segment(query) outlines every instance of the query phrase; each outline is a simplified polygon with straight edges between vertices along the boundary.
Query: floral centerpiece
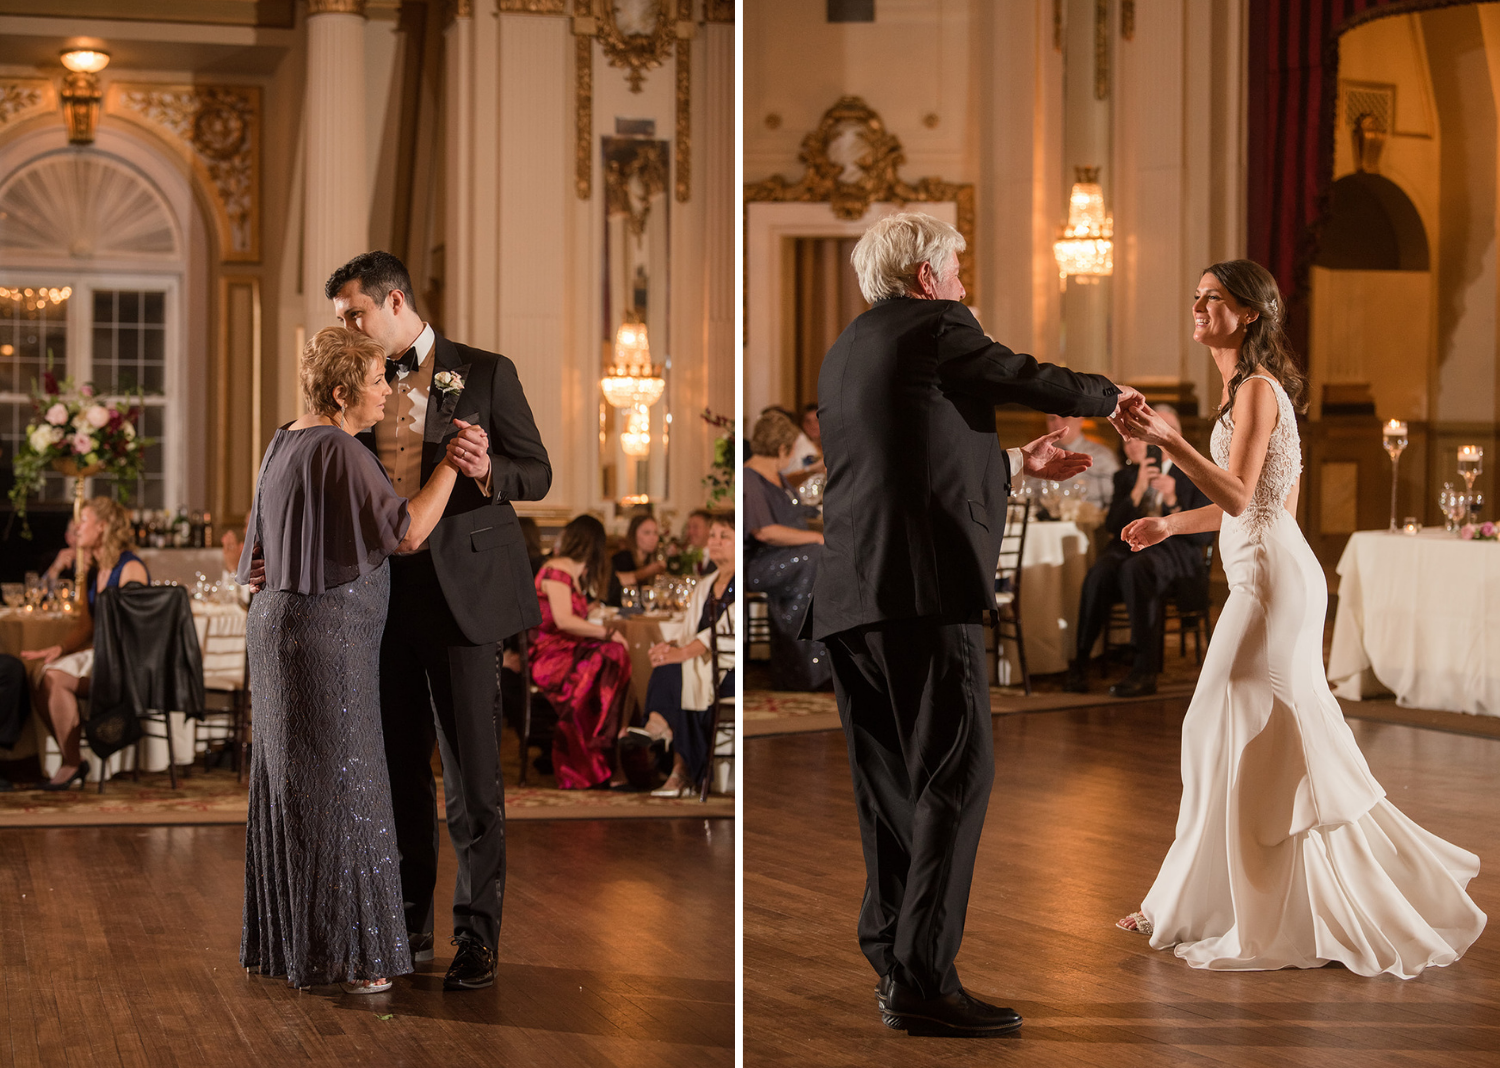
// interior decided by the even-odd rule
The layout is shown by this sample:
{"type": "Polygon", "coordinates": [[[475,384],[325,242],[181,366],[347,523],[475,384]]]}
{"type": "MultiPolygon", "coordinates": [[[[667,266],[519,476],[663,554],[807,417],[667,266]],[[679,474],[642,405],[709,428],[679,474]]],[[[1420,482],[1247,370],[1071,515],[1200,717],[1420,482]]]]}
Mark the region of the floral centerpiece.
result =
{"type": "Polygon", "coordinates": [[[706,506],[712,510],[724,497],[730,497],[732,506],[738,464],[736,455],[735,424],[733,418],[718,415],[706,408],[701,415],[704,420],[721,431],[714,441],[713,457],[709,471],[702,481],[708,492],[706,506]]]}
{"type": "Polygon", "coordinates": [[[49,369],[32,395],[34,414],[13,460],[14,482],[9,495],[17,516],[22,520],[22,537],[31,537],[26,518],[26,498],[40,489],[46,470],[54,470],[75,480],[75,515],[81,506],[84,478],[98,474],[114,477],[119,498],[128,500],[129,490],[143,472],[146,447],[153,442],[137,435],[134,423],[140,412],[139,402],[99,400],[91,383],[75,386],[71,378],[58,379],[49,369]]]}
{"type": "Polygon", "coordinates": [[[1472,524],[1465,524],[1460,528],[1459,535],[1462,540],[1474,540],[1489,541],[1500,540],[1500,530],[1495,523],[1488,521],[1478,525],[1472,524]]]}

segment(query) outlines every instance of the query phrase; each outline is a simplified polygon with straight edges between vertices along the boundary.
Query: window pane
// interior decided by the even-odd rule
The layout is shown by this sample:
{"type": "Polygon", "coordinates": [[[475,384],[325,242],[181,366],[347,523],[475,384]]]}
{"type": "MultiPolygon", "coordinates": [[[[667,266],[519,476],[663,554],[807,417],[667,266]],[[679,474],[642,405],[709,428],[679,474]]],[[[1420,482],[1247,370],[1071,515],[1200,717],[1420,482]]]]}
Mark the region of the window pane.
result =
{"type": "Polygon", "coordinates": [[[161,394],[164,390],[164,329],[157,327],[143,327],[138,321],[143,313],[161,320],[164,307],[164,293],[160,291],[98,291],[95,300],[95,346],[93,356],[93,380],[103,393],[116,394],[143,389],[150,393],[161,394]],[[102,321],[98,316],[105,311],[111,318],[102,321]],[[106,292],[109,300],[100,299],[106,292]]]}
{"type": "Polygon", "coordinates": [[[151,324],[164,324],[164,292],[146,292],[144,296],[144,322],[151,324]]]}
{"type": "MultiPolygon", "coordinates": [[[[13,459],[23,439],[26,425],[34,416],[29,394],[39,387],[47,356],[52,355],[59,377],[66,373],[67,308],[72,289],[22,285],[12,287],[0,286],[0,496],[8,492],[13,483],[13,459]]],[[[60,475],[48,474],[39,500],[60,501],[68,499],[69,489],[60,475]]]]}

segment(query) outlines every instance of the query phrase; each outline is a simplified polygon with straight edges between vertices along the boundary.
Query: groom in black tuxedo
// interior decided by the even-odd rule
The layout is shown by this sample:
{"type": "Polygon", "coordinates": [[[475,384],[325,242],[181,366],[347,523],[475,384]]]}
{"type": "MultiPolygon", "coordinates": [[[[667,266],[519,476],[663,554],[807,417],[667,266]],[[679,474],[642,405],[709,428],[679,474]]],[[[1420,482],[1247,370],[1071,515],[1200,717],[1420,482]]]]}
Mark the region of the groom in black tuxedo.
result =
{"type": "Polygon", "coordinates": [[[995,610],[994,581],[1011,477],[1018,465],[1040,479],[1066,479],[1088,467],[1090,458],[1055,445],[1064,428],[1007,454],[998,445],[993,408],[1008,401],[1058,415],[1109,416],[1135,390],[1037,361],[989,339],[963,303],[956,258],[965,241],[953,227],[923,214],[899,214],[874,224],[852,255],[862,291],[873,306],[849,325],[824,358],[819,379],[819,422],[828,475],[824,496],[824,550],[803,635],[827,643],[851,767],[868,881],[857,929],[862,949],[880,977],[876,996],[885,1024],[914,1033],[981,1036],[1015,1029],[1021,1016],[967,995],[955,973],[973,869],[994,772],[987,671],[981,612],[995,610]]]}
{"type": "Polygon", "coordinates": [[[391,557],[391,595],[381,654],[381,706],[408,931],[414,961],[432,960],[438,829],[430,756],[435,734],[442,758],[447,827],[459,864],[453,907],[455,957],[443,983],[446,990],[482,988],[493,984],[505,879],[503,785],[498,757],[498,725],[502,723],[496,666],[497,642],[541,621],[523,534],[510,501],[542,499],[551,485],[551,467],[513,364],[507,357],[458,344],[436,333],[415,311],[410,276],[399,259],[381,251],[359,255],[331,275],[324,289],[343,325],[382,343],[388,355],[387,377],[393,389],[382,422],[360,437],[380,458],[398,493],[409,498],[420,490],[455,437],[461,477],[430,540],[415,552],[391,557]]]}

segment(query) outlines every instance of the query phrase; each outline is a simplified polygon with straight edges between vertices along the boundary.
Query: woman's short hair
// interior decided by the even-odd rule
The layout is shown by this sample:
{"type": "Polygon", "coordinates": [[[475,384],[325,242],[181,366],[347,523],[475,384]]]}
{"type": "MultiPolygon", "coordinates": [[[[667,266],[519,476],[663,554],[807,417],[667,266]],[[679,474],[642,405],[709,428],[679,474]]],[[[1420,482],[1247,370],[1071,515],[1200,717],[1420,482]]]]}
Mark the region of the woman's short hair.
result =
{"type": "Polygon", "coordinates": [[[559,534],[554,554],[586,565],[580,582],[585,591],[596,598],[602,598],[609,586],[606,532],[602,522],[592,515],[584,514],[572,519],[559,534]]]}
{"type": "Polygon", "coordinates": [[[924,213],[902,212],[885,217],[874,224],[857,243],[851,257],[863,297],[871,303],[887,298],[901,296],[917,288],[917,276],[922,263],[929,263],[938,278],[944,278],[957,268],[957,255],[966,248],[965,238],[952,226],[924,213]]]}
{"type": "Polygon", "coordinates": [[[318,415],[335,416],[342,408],[333,393],[338,386],[344,387],[346,405],[357,403],[363,392],[371,361],[386,358],[381,345],[370,338],[343,327],[328,327],[318,332],[304,347],[299,370],[302,395],[308,410],[318,415]]]}
{"type": "Polygon", "coordinates": [[[710,526],[717,525],[721,525],[727,527],[732,533],[735,529],[736,515],[735,511],[731,509],[712,513],[710,519],[710,526]]]}
{"type": "Polygon", "coordinates": [[[85,507],[92,511],[102,530],[98,541],[93,550],[93,564],[101,569],[112,569],[126,549],[132,547],[134,539],[134,530],[128,511],[120,504],[111,498],[99,496],[86,501],[85,507]]]}
{"type": "Polygon", "coordinates": [[[751,440],[752,455],[778,458],[783,448],[790,448],[795,442],[800,431],[796,424],[784,414],[779,411],[768,411],[757,420],[752,431],[751,440]]]}

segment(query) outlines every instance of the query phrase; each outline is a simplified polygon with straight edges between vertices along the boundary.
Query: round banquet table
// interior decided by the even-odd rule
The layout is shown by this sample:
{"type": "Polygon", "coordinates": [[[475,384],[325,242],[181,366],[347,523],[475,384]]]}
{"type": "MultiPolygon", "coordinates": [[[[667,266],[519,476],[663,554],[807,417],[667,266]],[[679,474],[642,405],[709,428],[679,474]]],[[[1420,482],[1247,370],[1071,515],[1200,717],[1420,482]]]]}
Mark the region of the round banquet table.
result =
{"type": "Polygon", "coordinates": [[[638,708],[643,708],[652,667],[648,653],[652,646],[661,642],[678,642],[684,634],[686,626],[685,612],[641,614],[627,617],[624,624],[624,631],[629,644],[632,667],[631,689],[638,708]]]}
{"type": "MultiPolygon", "coordinates": [[[[1090,562],[1091,537],[1070,521],[1033,521],[1027,523],[1021,577],[1021,625],[1026,647],[1028,671],[1033,675],[1064,672],[1073,657],[1080,593],[1090,562]]],[[[1004,658],[1000,663],[1000,685],[1020,684],[1021,677],[1014,642],[1006,641],[1004,658]]]]}
{"type": "Polygon", "coordinates": [[[1372,530],[1352,534],[1338,565],[1340,588],[1327,673],[1336,694],[1350,700],[1391,692],[1400,706],[1484,715],[1500,715],[1500,543],[1468,541],[1434,528],[1415,535],[1372,530]]]}

